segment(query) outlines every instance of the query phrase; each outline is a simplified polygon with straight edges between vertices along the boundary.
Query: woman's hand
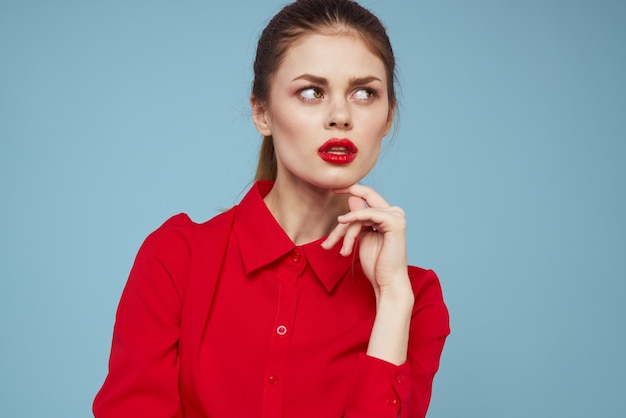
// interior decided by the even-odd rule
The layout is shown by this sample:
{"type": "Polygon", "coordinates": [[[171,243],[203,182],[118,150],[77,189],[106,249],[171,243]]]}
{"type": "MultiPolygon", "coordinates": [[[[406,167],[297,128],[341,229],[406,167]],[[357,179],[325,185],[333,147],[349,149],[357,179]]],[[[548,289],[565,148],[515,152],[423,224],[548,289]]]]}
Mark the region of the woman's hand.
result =
{"type": "Polygon", "coordinates": [[[371,188],[360,185],[354,185],[334,192],[350,194],[349,201],[350,212],[338,217],[339,224],[329,235],[326,241],[321,245],[325,248],[332,248],[343,236],[342,255],[347,256],[351,254],[358,239],[360,262],[364,272],[372,284],[376,297],[376,315],[367,350],[368,355],[398,365],[405,363],[407,356],[409,328],[414,301],[414,297],[407,270],[406,239],[405,228],[406,224],[404,211],[400,208],[391,206],[371,188]]]}
{"type": "Polygon", "coordinates": [[[401,294],[410,290],[407,271],[406,238],[406,223],[404,211],[400,208],[391,206],[376,192],[372,188],[356,184],[347,188],[334,190],[335,193],[341,193],[350,194],[349,201],[350,212],[338,217],[339,224],[329,235],[326,241],[322,244],[324,248],[332,248],[343,236],[343,243],[340,253],[345,256],[349,256],[353,251],[358,240],[358,246],[361,265],[365,274],[373,285],[377,298],[383,293],[401,294]]]}

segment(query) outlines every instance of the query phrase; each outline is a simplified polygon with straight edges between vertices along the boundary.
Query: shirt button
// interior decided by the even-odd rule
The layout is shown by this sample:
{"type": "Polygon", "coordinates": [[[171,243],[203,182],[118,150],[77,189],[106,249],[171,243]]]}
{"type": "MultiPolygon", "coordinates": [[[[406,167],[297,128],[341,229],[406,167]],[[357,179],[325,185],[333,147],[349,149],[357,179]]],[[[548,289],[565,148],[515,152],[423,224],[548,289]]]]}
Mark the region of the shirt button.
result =
{"type": "Polygon", "coordinates": [[[286,334],[287,333],[287,329],[286,326],[282,325],[279,325],[276,330],[277,334],[282,336],[286,334]]]}
{"type": "Polygon", "coordinates": [[[274,385],[278,384],[279,380],[277,376],[272,375],[268,378],[268,382],[273,385],[274,385]]]}
{"type": "Polygon", "coordinates": [[[296,251],[297,252],[294,252],[292,256],[292,260],[294,263],[298,263],[300,262],[302,257],[300,253],[296,251]]]}
{"type": "Polygon", "coordinates": [[[397,383],[401,385],[405,383],[406,381],[406,377],[403,375],[398,375],[396,378],[397,383]]]}
{"type": "Polygon", "coordinates": [[[387,405],[391,407],[393,407],[397,406],[398,402],[398,400],[394,398],[389,398],[387,401],[387,405]]]}

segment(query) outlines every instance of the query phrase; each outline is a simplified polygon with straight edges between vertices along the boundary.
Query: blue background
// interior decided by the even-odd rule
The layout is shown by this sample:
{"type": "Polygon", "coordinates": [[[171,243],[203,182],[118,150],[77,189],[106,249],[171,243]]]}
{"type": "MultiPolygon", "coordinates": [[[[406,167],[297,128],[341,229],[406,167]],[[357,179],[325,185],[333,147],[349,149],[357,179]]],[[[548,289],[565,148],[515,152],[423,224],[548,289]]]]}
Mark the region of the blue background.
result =
{"type": "MultiPolygon", "coordinates": [[[[402,93],[399,131],[367,182],[409,213],[410,262],[438,271],[452,318],[452,330],[437,374],[429,418],[625,417],[626,289],[626,2],[619,0],[484,0],[396,1],[368,0],[363,2],[387,24],[398,58],[402,93]]],[[[207,1],[1,1],[0,6],[0,287],[0,403],[3,417],[88,417],[91,401],[105,377],[115,308],[135,254],[145,236],[173,214],[184,211],[200,222],[238,201],[253,177],[259,138],[251,122],[248,98],[256,37],[283,1],[229,1],[213,5],[207,1]]]]}

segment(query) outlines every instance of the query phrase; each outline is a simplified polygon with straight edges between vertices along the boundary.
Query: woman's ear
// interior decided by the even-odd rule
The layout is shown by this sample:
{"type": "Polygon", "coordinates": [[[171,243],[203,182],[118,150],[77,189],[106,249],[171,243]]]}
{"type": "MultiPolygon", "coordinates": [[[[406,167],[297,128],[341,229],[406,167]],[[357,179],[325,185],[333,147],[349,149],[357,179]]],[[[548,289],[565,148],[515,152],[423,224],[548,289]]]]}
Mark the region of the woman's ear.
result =
{"type": "Polygon", "coordinates": [[[394,115],[395,115],[396,102],[395,101],[392,103],[390,103],[389,109],[388,116],[384,133],[383,137],[384,136],[386,136],[389,132],[393,124],[394,115]]]}
{"type": "Polygon", "coordinates": [[[271,131],[269,121],[268,113],[264,106],[256,99],[254,95],[250,95],[250,102],[252,110],[252,118],[255,125],[257,129],[261,135],[266,136],[271,136],[271,131]]]}

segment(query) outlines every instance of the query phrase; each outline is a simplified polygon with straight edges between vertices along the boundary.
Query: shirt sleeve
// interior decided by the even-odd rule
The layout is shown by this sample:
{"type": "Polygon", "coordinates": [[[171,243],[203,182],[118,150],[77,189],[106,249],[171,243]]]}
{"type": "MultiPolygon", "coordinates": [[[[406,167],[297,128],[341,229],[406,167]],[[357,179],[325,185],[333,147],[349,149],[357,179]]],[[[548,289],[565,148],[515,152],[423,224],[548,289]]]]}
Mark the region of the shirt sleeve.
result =
{"type": "Polygon", "coordinates": [[[145,416],[156,418],[182,418],[178,386],[179,374],[178,346],[182,305],[188,272],[190,255],[189,245],[193,224],[186,215],[180,214],[170,219],[145,240],[138,253],[121,297],[116,316],[109,362],[109,373],[93,404],[93,411],[96,418],[119,418],[145,416]]]}
{"type": "Polygon", "coordinates": [[[354,385],[349,396],[345,418],[425,418],[431,396],[433,378],[439,367],[439,363],[445,340],[450,333],[448,312],[444,303],[439,280],[433,271],[409,266],[409,271],[415,296],[415,301],[410,328],[407,362],[398,366],[379,359],[362,354],[359,359],[354,385]]]}

